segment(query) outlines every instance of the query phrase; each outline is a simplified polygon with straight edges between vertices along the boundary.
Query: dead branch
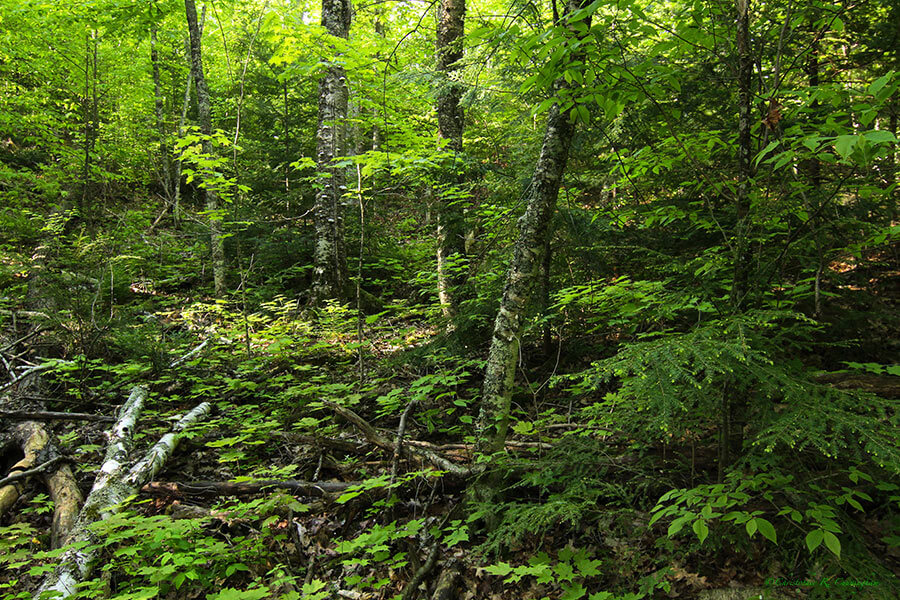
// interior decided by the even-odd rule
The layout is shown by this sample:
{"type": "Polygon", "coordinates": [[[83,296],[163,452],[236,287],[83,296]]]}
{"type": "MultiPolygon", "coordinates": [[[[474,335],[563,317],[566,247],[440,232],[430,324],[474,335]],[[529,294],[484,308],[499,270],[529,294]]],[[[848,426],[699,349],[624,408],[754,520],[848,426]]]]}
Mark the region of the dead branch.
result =
{"type": "Polygon", "coordinates": [[[14,341],[9,343],[2,348],[0,348],[0,353],[3,353],[13,349],[18,345],[27,341],[33,337],[46,330],[46,328],[42,327],[38,327],[26,335],[14,341]]]}
{"type": "Polygon", "coordinates": [[[28,369],[21,373],[21,374],[10,381],[0,386],[0,393],[14,386],[27,378],[51,367],[50,363],[44,363],[28,369]]]}
{"type": "Polygon", "coordinates": [[[4,478],[0,480],[0,487],[2,487],[18,481],[24,480],[34,475],[41,474],[65,461],[70,460],[64,456],[58,456],[49,460],[34,468],[22,471],[16,471],[4,478]]]}
{"type": "Polygon", "coordinates": [[[859,390],[871,393],[886,398],[900,398],[900,377],[865,373],[847,372],[836,372],[832,373],[822,373],[813,377],[814,381],[830,385],[836,388],[844,390],[859,390]]]}
{"type": "Polygon", "coordinates": [[[364,454],[369,452],[371,448],[368,444],[360,443],[355,441],[336,438],[329,438],[318,436],[307,435],[290,432],[285,432],[278,435],[284,440],[291,443],[316,447],[320,447],[329,448],[351,454],[364,454]]]}
{"type": "Polygon", "coordinates": [[[182,356],[173,360],[169,365],[169,368],[176,368],[187,362],[200,353],[212,342],[217,341],[225,341],[221,338],[208,337],[200,344],[182,356]]]}
{"type": "Polygon", "coordinates": [[[412,600],[418,596],[418,588],[421,584],[434,568],[439,554],[440,547],[440,543],[437,539],[434,543],[424,564],[417,570],[412,579],[404,588],[402,596],[402,600],[412,600]]]}
{"type": "MultiPolygon", "coordinates": [[[[435,452],[426,448],[418,447],[414,448],[407,446],[400,449],[402,454],[420,465],[429,463],[436,468],[460,477],[465,478],[473,474],[474,468],[462,467],[439,455],[435,452]]],[[[356,426],[363,434],[369,442],[393,454],[396,450],[396,446],[390,441],[379,433],[375,428],[350,409],[328,401],[322,403],[356,426]]]]}
{"type": "Polygon", "coordinates": [[[405,432],[407,420],[409,414],[416,403],[416,399],[412,399],[408,404],[401,416],[395,441],[395,446],[394,450],[390,480],[391,486],[394,483],[399,467],[403,444],[403,437],[405,432]]]}
{"type": "Polygon", "coordinates": [[[140,493],[146,495],[178,498],[192,496],[236,496],[249,495],[267,492],[271,490],[286,490],[299,495],[315,497],[324,497],[328,495],[342,493],[352,486],[360,485],[361,482],[338,482],[334,481],[316,482],[310,482],[298,480],[261,480],[245,482],[211,481],[177,482],[152,482],[145,485],[141,488],[140,493]]]}
{"type": "Polygon", "coordinates": [[[458,581],[460,577],[460,566],[458,561],[454,559],[450,559],[444,566],[439,577],[431,598],[431,600],[453,600],[458,597],[457,593],[458,581]]]}
{"type": "Polygon", "coordinates": [[[13,420],[72,420],[102,422],[115,422],[115,418],[109,416],[84,413],[73,413],[49,411],[35,411],[31,412],[17,411],[4,411],[0,410],[0,418],[5,418],[13,420]]]}

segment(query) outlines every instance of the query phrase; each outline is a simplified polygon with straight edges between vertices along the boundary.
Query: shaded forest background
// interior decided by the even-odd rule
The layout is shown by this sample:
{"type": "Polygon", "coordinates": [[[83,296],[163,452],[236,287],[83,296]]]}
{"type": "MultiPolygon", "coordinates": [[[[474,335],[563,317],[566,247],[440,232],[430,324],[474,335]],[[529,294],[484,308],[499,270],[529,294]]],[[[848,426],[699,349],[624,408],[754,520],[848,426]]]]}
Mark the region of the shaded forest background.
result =
{"type": "Polygon", "coordinates": [[[0,11],[0,597],[167,598],[435,598],[633,599],[646,598],[897,598],[900,563],[898,156],[900,4],[895,0],[832,3],[668,0],[374,2],[275,0],[237,2],[9,0],[0,11]]]}

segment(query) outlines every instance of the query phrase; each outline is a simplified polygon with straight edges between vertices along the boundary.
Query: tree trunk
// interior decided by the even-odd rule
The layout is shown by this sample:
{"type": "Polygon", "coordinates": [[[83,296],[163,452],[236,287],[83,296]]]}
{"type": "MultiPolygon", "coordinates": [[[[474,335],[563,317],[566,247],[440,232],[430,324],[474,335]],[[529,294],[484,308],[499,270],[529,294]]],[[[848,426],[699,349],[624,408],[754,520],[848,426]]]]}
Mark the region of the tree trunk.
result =
{"type": "Polygon", "coordinates": [[[738,181],[736,203],[736,217],[734,253],[733,283],[731,293],[731,303],[735,311],[739,310],[745,300],[748,293],[749,273],[752,261],[748,240],[750,204],[750,188],[752,175],[752,145],[751,128],[752,78],[753,60],[750,49],[750,32],[749,28],[750,8],[750,0],[736,0],[737,16],[736,29],[738,60],[738,181]]]}
{"type": "Polygon", "coordinates": [[[127,470],[126,461],[132,446],[132,437],[147,394],[145,388],[135,387],[122,409],[120,418],[111,432],[103,463],[83,507],[80,512],[70,535],[66,541],[71,547],[61,555],[57,568],[47,575],[34,597],[37,600],[44,592],[56,592],[58,599],[74,595],[78,583],[91,576],[100,550],[102,546],[88,527],[92,523],[109,517],[121,510],[123,503],[131,496],[135,494],[156,475],[177,446],[181,433],[189,426],[205,417],[211,409],[210,403],[202,403],[181,418],[144,456],[138,463],[127,470]]]}
{"type": "MultiPolygon", "coordinates": [[[[483,384],[481,406],[477,424],[477,449],[482,452],[491,453],[503,448],[508,428],[509,412],[520,342],[528,307],[536,295],[535,289],[550,221],[554,212],[561,180],[566,166],[574,128],[568,114],[561,113],[558,104],[554,104],[549,111],[541,152],[525,196],[526,212],[518,221],[519,231],[512,262],[508,268],[504,290],[494,328],[483,384]]],[[[581,0],[568,0],[566,15],[580,8],[581,0]]],[[[570,86],[561,77],[555,84],[556,91],[570,86]]],[[[589,28],[589,18],[584,21],[589,28]]]]}
{"type": "Polygon", "coordinates": [[[168,146],[164,110],[164,99],[161,87],[160,67],[157,46],[157,20],[161,14],[155,3],[151,8],[151,15],[150,36],[152,73],[154,85],[154,108],[157,131],[159,139],[159,153],[161,181],[165,197],[169,202],[174,199],[171,170],[171,153],[168,146]]]}
{"type": "MultiPolygon", "coordinates": [[[[750,49],[750,0],[736,0],[737,19],[736,24],[736,39],[738,66],[738,178],[736,202],[736,218],[733,254],[733,278],[730,299],[732,310],[736,313],[743,311],[749,291],[749,275],[752,263],[752,255],[748,240],[748,233],[750,225],[750,184],[753,177],[751,123],[753,58],[750,49]]],[[[726,468],[741,451],[743,444],[743,422],[746,417],[748,399],[745,391],[740,389],[740,382],[728,382],[723,391],[719,429],[718,481],[722,481],[726,468]]]]}
{"type": "MultiPolygon", "coordinates": [[[[210,96],[203,69],[201,45],[201,35],[194,0],[185,0],[185,6],[190,38],[191,70],[197,88],[198,116],[200,130],[203,137],[202,150],[205,155],[212,156],[212,148],[210,137],[212,133],[210,96]]],[[[205,209],[209,213],[210,243],[215,295],[220,298],[225,290],[225,260],[224,253],[223,220],[219,210],[219,204],[217,192],[212,186],[206,173],[201,173],[201,179],[204,183],[205,209]]]]}
{"type": "MultiPolygon", "coordinates": [[[[348,91],[344,68],[333,62],[326,71],[319,84],[318,97],[317,162],[319,191],[316,196],[314,211],[316,238],[314,253],[314,271],[311,298],[312,304],[317,305],[330,298],[339,299],[346,295],[347,273],[342,197],[346,189],[344,168],[335,164],[336,159],[346,154],[345,133],[348,108],[348,91]]],[[[332,36],[348,39],[351,17],[350,0],[322,0],[322,24],[332,36]]]]}
{"type": "Polygon", "coordinates": [[[464,114],[461,106],[462,86],[452,78],[459,69],[464,52],[463,46],[465,6],[465,0],[440,0],[438,8],[436,46],[439,87],[437,97],[438,138],[446,141],[446,150],[454,154],[454,161],[449,173],[445,176],[438,194],[437,257],[438,295],[444,315],[449,317],[456,313],[456,299],[452,290],[460,284],[462,278],[448,272],[451,263],[465,254],[465,224],[463,211],[454,189],[463,183],[456,161],[457,155],[462,152],[462,142],[464,127],[464,114]]]}

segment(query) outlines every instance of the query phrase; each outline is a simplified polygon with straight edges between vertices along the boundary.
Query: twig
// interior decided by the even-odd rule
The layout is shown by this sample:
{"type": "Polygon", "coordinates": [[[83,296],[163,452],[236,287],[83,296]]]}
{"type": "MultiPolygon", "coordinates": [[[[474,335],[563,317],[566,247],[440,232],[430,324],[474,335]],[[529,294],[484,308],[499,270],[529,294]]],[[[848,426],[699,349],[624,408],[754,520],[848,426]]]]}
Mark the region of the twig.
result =
{"type": "Polygon", "coordinates": [[[34,330],[23,337],[8,344],[2,348],[0,348],[0,353],[9,351],[14,348],[19,344],[29,340],[36,335],[46,330],[47,329],[43,327],[39,327],[34,330]]]}
{"type": "Polygon", "coordinates": [[[390,483],[392,485],[394,484],[399,467],[403,444],[403,437],[405,432],[408,416],[416,402],[413,398],[408,404],[401,416],[395,441],[395,445],[391,472],[390,483]]]}
{"type": "Polygon", "coordinates": [[[22,480],[49,470],[61,463],[69,460],[69,458],[65,456],[58,456],[32,469],[15,472],[0,480],[0,488],[4,487],[15,482],[22,480]]]}
{"type": "Polygon", "coordinates": [[[22,381],[30,376],[47,369],[51,366],[49,363],[43,363],[27,370],[17,377],[10,381],[0,387],[0,392],[4,391],[22,381]]]}

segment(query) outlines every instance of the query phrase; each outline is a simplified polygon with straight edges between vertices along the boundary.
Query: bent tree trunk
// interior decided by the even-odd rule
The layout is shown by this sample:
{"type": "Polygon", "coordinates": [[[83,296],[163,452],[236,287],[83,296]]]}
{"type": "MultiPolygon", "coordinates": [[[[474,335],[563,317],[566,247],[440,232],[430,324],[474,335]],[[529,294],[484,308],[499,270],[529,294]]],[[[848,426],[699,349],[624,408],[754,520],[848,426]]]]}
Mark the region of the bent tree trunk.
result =
{"type": "MultiPolygon", "coordinates": [[[[317,305],[327,299],[344,297],[347,283],[347,273],[342,200],[346,187],[343,167],[336,164],[336,159],[345,154],[345,134],[349,95],[344,68],[334,61],[326,71],[319,84],[318,93],[318,117],[316,162],[319,175],[317,181],[318,189],[314,209],[316,237],[314,253],[314,271],[311,298],[312,304],[317,305]]],[[[322,0],[322,24],[331,36],[348,39],[351,16],[350,0],[322,0]]]]}
{"type": "Polygon", "coordinates": [[[453,261],[465,254],[465,223],[456,188],[463,182],[456,161],[463,148],[464,114],[461,104],[462,88],[459,82],[454,80],[454,74],[459,70],[464,51],[463,45],[465,0],[441,0],[438,9],[436,46],[439,81],[436,106],[439,138],[446,141],[446,150],[454,155],[453,163],[438,192],[437,261],[438,295],[444,316],[454,316],[458,299],[451,290],[461,284],[461,278],[451,274],[453,261]]]}
{"type": "MultiPolygon", "coordinates": [[[[535,296],[535,287],[550,221],[554,212],[561,180],[567,163],[574,127],[568,115],[560,111],[558,104],[554,104],[549,111],[542,147],[526,196],[526,212],[518,221],[518,237],[514,247],[514,256],[507,272],[504,290],[496,320],[485,372],[480,411],[477,422],[477,450],[490,454],[503,448],[508,428],[509,412],[521,335],[528,308],[535,296]]],[[[571,14],[580,7],[581,0],[569,0],[565,14],[571,14]]],[[[569,85],[562,78],[555,83],[555,91],[566,89],[569,85]]],[[[584,23],[590,27],[589,18],[584,23]]]]}
{"type": "MultiPolygon", "coordinates": [[[[194,0],[185,0],[185,6],[190,38],[191,72],[196,83],[198,106],[198,118],[202,139],[202,153],[208,157],[212,157],[212,147],[210,137],[212,133],[210,99],[209,89],[203,71],[201,43],[201,33],[194,0]]],[[[225,269],[223,221],[219,208],[219,200],[208,173],[201,172],[201,180],[204,184],[203,191],[210,230],[210,245],[215,293],[216,297],[221,297],[225,290],[225,269]]]]}
{"type": "Polygon", "coordinates": [[[129,469],[125,463],[133,444],[132,437],[147,394],[146,388],[134,387],[121,411],[119,419],[111,432],[103,463],[98,472],[91,490],[66,542],[68,548],[61,556],[57,568],[45,578],[35,596],[36,600],[45,592],[54,592],[57,598],[65,598],[75,594],[77,583],[91,577],[101,546],[90,528],[92,523],[105,519],[120,511],[124,502],[130,497],[138,493],[142,486],[151,481],[177,446],[182,432],[189,426],[205,417],[210,410],[210,403],[202,403],[181,418],[145,455],[142,459],[129,469]]]}

